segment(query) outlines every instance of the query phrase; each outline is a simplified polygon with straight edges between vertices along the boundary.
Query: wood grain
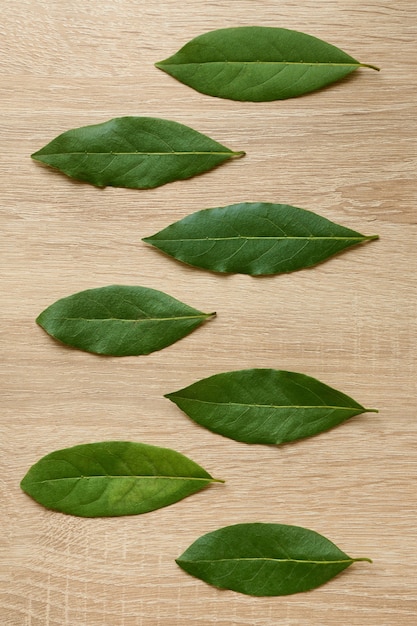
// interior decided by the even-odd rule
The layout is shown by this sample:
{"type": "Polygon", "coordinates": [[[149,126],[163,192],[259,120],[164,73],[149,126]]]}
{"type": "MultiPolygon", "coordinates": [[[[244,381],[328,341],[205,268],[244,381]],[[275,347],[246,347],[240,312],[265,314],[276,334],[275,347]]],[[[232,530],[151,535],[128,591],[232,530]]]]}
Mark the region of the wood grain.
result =
{"type": "Polygon", "coordinates": [[[28,0],[12,3],[1,0],[0,83],[2,108],[0,173],[3,275],[2,330],[1,520],[0,622],[5,626],[277,626],[415,626],[417,610],[415,521],[417,462],[416,415],[416,159],[416,6],[413,0],[359,3],[354,0],[225,2],[117,0],[88,1],[28,0]],[[255,200],[301,206],[361,232],[380,235],[380,240],[347,252],[315,268],[279,277],[218,276],[181,265],[142,243],[140,239],[199,209],[255,200]],[[194,92],[153,67],[153,62],[166,58],[192,37],[212,29],[249,24],[290,27],[326,39],[362,61],[381,66],[380,74],[364,69],[326,90],[295,100],[262,104],[223,101],[194,92]],[[226,481],[163,510],[127,518],[88,520],[45,511],[19,490],[20,479],[39,457],[58,448],[104,439],[126,439],[175,448],[226,481]],[[213,435],[190,421],[162,395],[217,372],[250,367],[273,367],[304,372],[381,411],[360,416],[321,436],[279,448],[241,444],[213,435]],[[100,190],[76,182],[32,162],[28,156],[64,130],[122,115],[152,115],[182,122],[237,150],[246,150],[247,156],[196,178],[144,192],[111,188],[100,190]],[[306,526],[326,535],[350,555],[372,557],[374,564],[359,563],[317,591],[283,598],[252,598],[210,587],[180,571],[173,560],[198,536],[224,525],[251,521],[279,522],[306,526]],[[114,283],[142,285],[162,290],[202,310],[216,310],[219,317],[173,346],[143,358],[101,358],[59,346],[33,323],[38,313],[55,300],[80,290],[114,283]]]}

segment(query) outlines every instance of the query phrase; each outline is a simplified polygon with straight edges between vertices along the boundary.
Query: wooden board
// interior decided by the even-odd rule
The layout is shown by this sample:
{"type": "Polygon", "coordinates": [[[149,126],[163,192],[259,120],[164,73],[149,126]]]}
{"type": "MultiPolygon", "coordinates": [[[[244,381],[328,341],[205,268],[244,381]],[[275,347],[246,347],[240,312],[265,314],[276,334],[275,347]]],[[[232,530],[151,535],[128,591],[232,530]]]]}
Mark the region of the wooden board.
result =
{"type": "Polygon", "coordinates": [[[225,2],[118,0],[43,0],[1,1],[1,154],[0,158],[3,274],[2,317],[1,535],[0,620],[3,626],[277,626],[413,626],[417,618],[415,517],[417,464],[416,399],[416,80],[417,9],[414,0],[360,3],[354,0],[225,2]],[[380,234],[380,240],[349,251],[310,270],[268,278],[216,275],[181,265],[142,243],[141,239],[198,209],[254,200],[299,205],[366,234],[380,234]],[[20,491],[19,482],[30,466],[44,454],[63,447],[108,439],[134,440],[177,449],[227,481],[162,510],[140,516],[111,519],[81,519],[47,511],[20,491]],[[152,67],[191,38],[214,28],[254,24],[292,28],[323,38],[363,61],[381,66],[380,74],[364,69],[326,90],[293,100],[260,104],[213,99],[192,90],[152,67]],[[217,372],[263,366],[313,375],[381,412],[357,417],[328,433],[281,448],[240,444],[208,432],[188,419],[162,395],[217,372]],[[149,115],[180,121],[247,155],[201,176],[148,191],[92,188],[32,162],[29,155],[63,131],[123,115],[149,115]],[[198,536],[225,525],[253,520],[301,525],[324,534],[351,555],[372,557],[374,564],[359,563],[318,590],[282,598],[253,598],[213,588],[185,574],[173,561],[198,536]],[[217,310],[218,317],[175,345],[145,358],[101,358],[55,344],[34,322],[40,311],[57,299],[80,290],[114,283],[143,285],[164,291],[202,310],[217,310]]]}

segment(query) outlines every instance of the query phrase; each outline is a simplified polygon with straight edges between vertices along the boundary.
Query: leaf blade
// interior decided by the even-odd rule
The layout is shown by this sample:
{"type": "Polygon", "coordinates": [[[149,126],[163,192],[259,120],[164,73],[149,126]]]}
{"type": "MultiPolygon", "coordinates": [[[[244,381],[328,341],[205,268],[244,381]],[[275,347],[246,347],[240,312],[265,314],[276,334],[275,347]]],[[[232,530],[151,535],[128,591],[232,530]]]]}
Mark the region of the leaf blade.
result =
{"type": "Polygon", "coordinates": [[[74,348],[97,354],[112,356],[129,356],[144,355],[161,349],[177,341],[191,332],[204,321],[213,317],[214,313],[207,314],[197,310],[162,292],[150,288],[135,286],[112,285],[104,287],[86,290],[61,299],[52,304],[39,315],[36,321],[49,335],[61,342],[74,348]]]}
{"type": "Polygon", "coordinates": [[[337,47],[310,35],[296,31],[280,28],[252,26],[245,26],[215,30],[198,36],[183,46],[177,53],[155,65],[181,82],[204,94],[235,100],[260,102],[296,97],[322,88],[344,77],[364,65],[337,47]]]}
{"type": "Polygon", "coordinates": [[[366,236],[324,218],[310,211],[289,205],[257,202],[247,202],[198,211],[170,225],[161,231],[142,240],[176,259],[192,266],[221,273],[240,273],[256,276],[290,272],[313,266],[348,248],[370,240],[377,239],[378,235],[366,236]]]}
{"type": "Polygon", "coordinates": [[[150,189],[177,180],[182,180],[207,171],[236,156],[242,156],[245,152],[234,152],[203,134],[177,122],[158,118],[142,117],[119,117],[102,123],[69,130],[61,134],[41,149],[31,155],[33,159],[55,168],[72,178],[101,187],[110,186],[140,189],[150,189]]]}
{"type": "Polygon", "coordinates": [[[255,596],[269,596],[288,595],[313,589],[323,584],[347,568],[355,561],[368,559],[355,559],[351,558],[325,537],[314,531],[300,527],[281,524],[249,523],[224,527],[200,537],[176,560],[177,564],[188,573],[216,587],[255,596]]]}
{"type": "Polygon", "coordinates": [[[214,479],[200,466],[190,459],[173,450],[140,443],[120,441],[109,441],[80,445],[53,452],[45,456],[31,467],[21,482],[22,490],[46,508],[81,517],[102,517],[141,514],[172,504],[200,490],[212,482],[222,482],[214,479]]]}
{"type": "Polygon", "coordinates": [[[367,409],[348,396],[313,378],[300,373],[269,369],[251,369],[217,374],[196,382],[185,388],[165,395],[193,420],[213,432],[240,442],[256,444],[282,444],[313,436],[337,426],[353,416],[368,412],[378,412],[374,409],[367,409]]]}

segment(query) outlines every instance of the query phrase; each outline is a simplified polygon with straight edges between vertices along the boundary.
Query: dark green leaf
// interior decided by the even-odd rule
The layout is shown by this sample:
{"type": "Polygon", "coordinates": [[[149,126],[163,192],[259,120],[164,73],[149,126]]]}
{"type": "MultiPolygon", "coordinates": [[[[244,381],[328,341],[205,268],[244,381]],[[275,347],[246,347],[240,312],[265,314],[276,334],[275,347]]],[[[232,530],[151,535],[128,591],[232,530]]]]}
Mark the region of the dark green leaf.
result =
{"type": "Polygon", "coordinates": [[[367,411],[378,412],[374,409],[366,409],[344,394],[306,375],[292,372],[269,369],[251,369],[218,374],[199,381],[181,390],[165,395],[196,422],[214,432],[238,441],[249,443],[279,444],[311,436],[334,427],[351,417],[367,411]]]}
{"type": "Polygon", "coordinates": [[[189,42],[174,55],[155,65],[180,81],[200,92],[208,95],[242,101],[268,101],[291,98],[319,89],[344,77],[360,67],[376,67],[362,64],[338,48],[312,36],[296,31],[272,27],[247,26],[217,30],[200,35],[189,42]]]}
{"type": "Polygon", "coordinates": [[[233,152],[210,138],[182,124],[164,119],[144,117],[121,117],[103,123],[70,130],[60,135],[31,157],[36,160],[58,169],[73,178],[101,187],[108,186],[146,189],[156,187],[175,180],[185,179],[209,170],[235,156],[242,156],[244,152],[233,152]]]}
{"type": "Polygon", "coordinates": [[[63,343],[75,348],[94,353],[115,356],[125,356],[147,354],[165,347],[185,336],[207,319],[213,317],[215,313],[207,314],[190,307],[162,292],[144,287],[115,285],[83,291],[57,301],[42,312],[36,321],[47,333],[63,343]]]}
{"type": "Polygon", "coordinates": [[[230,272],[255,275],[273,274],[293,271],[314,265],[339,252],[344,249],[378,237],[366,236],[334,223],[316,214],[306,210],[287,205],[266,203],[241,203],[224,207],[202,210],[188,216],[150,237],[143,240],[179,260],[194,266],[218,272],[230,272]]]}
{"type": "Polygon", "coordinates": [[[47,455],[32,466],[21,482],[21,488],[36,501],[47,508],[82,517],[99,517],[128,515],[148,512],[171,504],[200,490],[211,482],[224,482],[215,480],[199,465],[174,450],[138,443],[119,441],[109,441],[81,445],[57,451],[47,455]]]}
{"type": "Polygon", "coordinates": [[[278,524],[251,523],[253,524],[239,524],[222,528],[203,536],[194,542],[176,561],[180,567],[190,574],[214,586],[254,596],[281,596],[306,591],[318,587],[337,575],[356,561],[372,561],[365,558],[351,558],[330,541],[318,533],[301,527],[278,524]]]}

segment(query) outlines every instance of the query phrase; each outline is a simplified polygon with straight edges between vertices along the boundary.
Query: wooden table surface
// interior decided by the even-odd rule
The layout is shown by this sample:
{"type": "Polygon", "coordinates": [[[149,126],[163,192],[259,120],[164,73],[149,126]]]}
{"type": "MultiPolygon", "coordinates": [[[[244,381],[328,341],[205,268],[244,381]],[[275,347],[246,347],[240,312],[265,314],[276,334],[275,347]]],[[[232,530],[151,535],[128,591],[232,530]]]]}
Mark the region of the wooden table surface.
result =
{"type": "Polygon", "coordinates": [[[417,475],[416,398],[416,63],[417,10],[414,0],[363,3],[356,0],[208,1],[82,0],[2,0],[0,33],[2,253],[3,266],[2,325],[1,525],[0,622],[3,626],[229,626],[415,626],[417,619],[416,479],[417,475]],[[379,234],[381,239],[353,249],[309,270],[265,278],[215,274],[182,265],[141,242],[142,238],[197,210],[241,201],[286,203],[305,208],[366,234],[379,234]],[[297,99],[268,103],[240,103],[201,95],[154,68],[152,64],[172,54],[193,36],[218,28],[252,24],[293,28],[327,40],[364,62],[380,65],[381,73],[363,69],[328,89],[297,99]],[[79,519],[43,509],[20,490],[19,482],[30,466],[46,453],[73,445],[101,440],[129,440],[175,448],[226,481],[168,507],[139,517],[79,519]],[[213,434],[188,419],[162,395],[215,373],[254,367],[286,369],[311,375],[381,412],[364,414],[327,433],[283,447],[246,445],[213,434]],[[63,131],[124,115],[156,116],[185,123],[235,150],[246,150],[247,156],[200,176],[147,191],[93,188],[32,162],[29,156],[63,131]],[[373,558],[373,564],[359,563],[317,590],[281,598],[255,598],[213,588],[185,574],[173,561],[200,535],[226,525],[253,521],[276,522],[308,527],[325,535],[349,554],[373,558]],[[58,345],[35,324],[35,317],[54,300],[84,289],[110,284],[141,285],[161,290],[204,311],[217,310],[218,317],[174,345],[146,357],[102,358],[58,345]]]}

